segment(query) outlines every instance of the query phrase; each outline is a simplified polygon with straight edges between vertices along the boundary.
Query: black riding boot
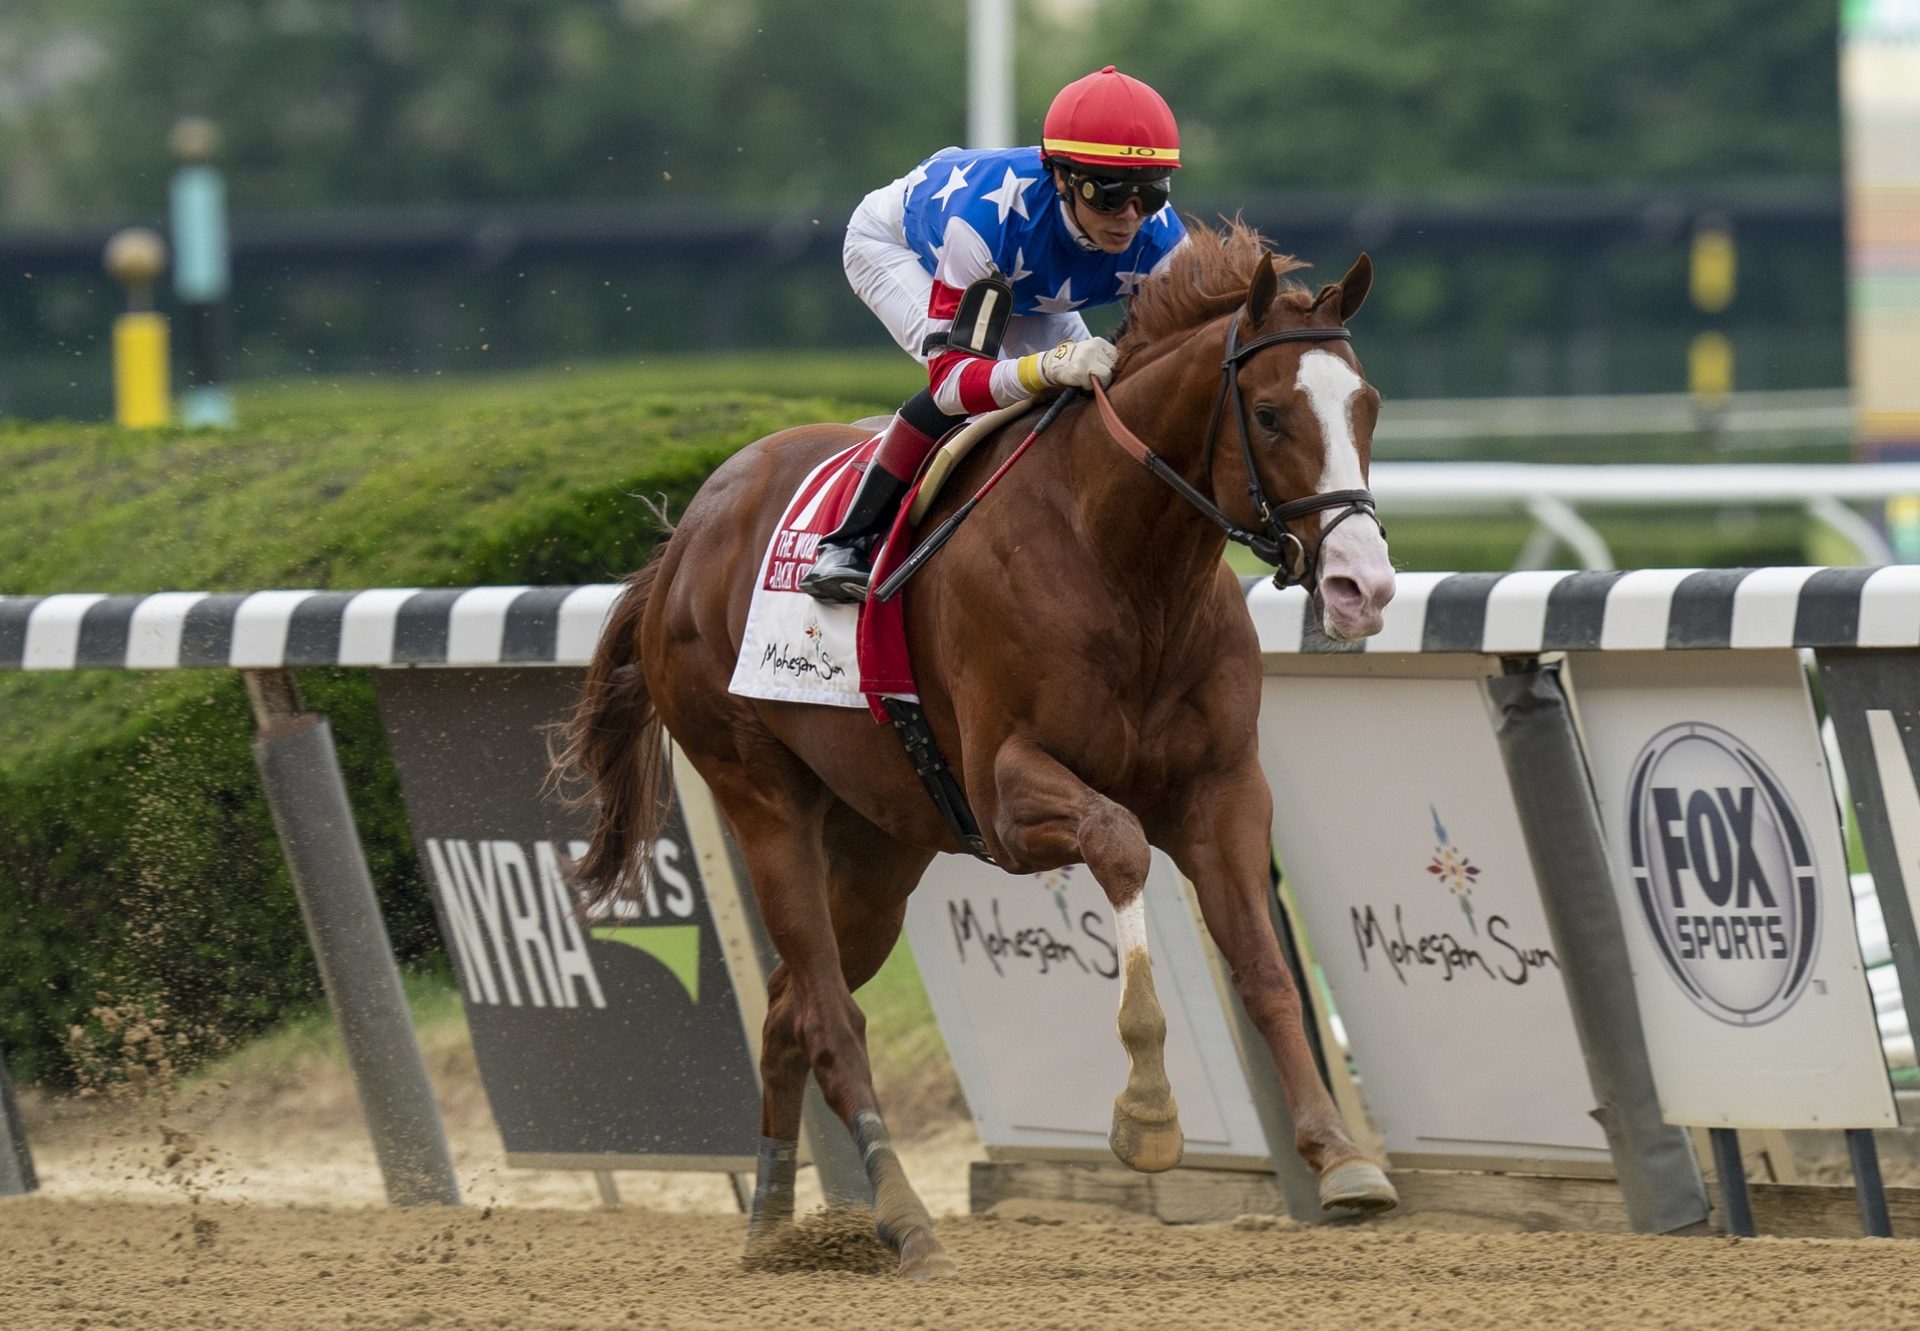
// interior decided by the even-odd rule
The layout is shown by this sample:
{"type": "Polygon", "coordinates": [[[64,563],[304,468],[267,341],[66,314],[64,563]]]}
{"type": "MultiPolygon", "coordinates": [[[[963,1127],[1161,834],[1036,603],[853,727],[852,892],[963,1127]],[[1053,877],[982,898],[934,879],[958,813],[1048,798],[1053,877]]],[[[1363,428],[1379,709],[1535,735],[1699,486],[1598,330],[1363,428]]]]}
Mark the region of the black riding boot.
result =
{"type": "Polygon", "coordinates": [[[861,603],[866,596],[874,550],[892,523],[901,500],[910,485],[889,473],[876,462],[870,462],[844,519],[835,531],[822,539],[815,562],[800,582],[800,589],[823,602],[861,603]]]}
{"type": "MultiPolygon", "coordinates": [[[[892,523],[900,503],[937,439],[907,417],[920,403],[917,397],[891,419],[861,481],[846,514],[836,530],[822,539],[815,562],[800,582],[800,589],[823,602],[860,603],[866,596],[874,550],[892,523]]],[[[932,414],[930,422],[952,422],[933,409],[930,394],[921,395],[932,414]]]]}

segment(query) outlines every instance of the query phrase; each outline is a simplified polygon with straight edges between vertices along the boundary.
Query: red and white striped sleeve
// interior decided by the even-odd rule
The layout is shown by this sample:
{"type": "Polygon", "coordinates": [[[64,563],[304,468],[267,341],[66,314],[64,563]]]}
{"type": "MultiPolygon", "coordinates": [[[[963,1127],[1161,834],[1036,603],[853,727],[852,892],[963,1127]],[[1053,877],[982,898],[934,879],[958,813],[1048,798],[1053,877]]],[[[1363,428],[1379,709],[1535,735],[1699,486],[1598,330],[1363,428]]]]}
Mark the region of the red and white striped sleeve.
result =
{"type": "MultiPolygon", "coordinates": [[[[1026,400],[1045,387],[1037,371],[1038,356],[1006,361],[948,348],[931,357],[928,363],[930,386],[937,407],[948,415],[977,414],[1026,400]]],[[[965,221],[956,217],[948,222],[929,298],[929,333],[943,334],[950,329],[964,291],[974,282],[990,276],[996,269],[985,240],[965,221]]]]}

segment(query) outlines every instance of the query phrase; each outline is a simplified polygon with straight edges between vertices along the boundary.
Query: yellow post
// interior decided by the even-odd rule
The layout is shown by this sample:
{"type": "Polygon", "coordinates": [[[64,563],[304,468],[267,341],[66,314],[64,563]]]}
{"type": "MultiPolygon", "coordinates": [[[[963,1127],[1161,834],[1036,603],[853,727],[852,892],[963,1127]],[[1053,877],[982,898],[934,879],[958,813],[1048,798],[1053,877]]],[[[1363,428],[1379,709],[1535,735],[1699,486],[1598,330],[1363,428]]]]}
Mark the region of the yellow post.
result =
{"type": "Polygon", "coordinates": [[[1704,220],[1695,230],[1691,251],[1689,281],[1691,299],[1695,308],[1706,313],[1722,313],[1733,302],[1737,285],[1737,257],[1731,229],[1720,219],[1704,220]]]}
{"type": "Polygon", "coordinates": [[[1734,354],[1730,341],[1721,333],[1710,331],[1696,334],[1689,347],[1689,391],[1697,408],[1704,410],[1717,410],[1724,407],[1733,388],[1734,354]]]}
{"type": "Polygon", "coordinates": [[[1731,342],[1717,324],[1733,301],[1737,290],[1737,253],[1731,226],[1724,217],[1711,213],[1696,220],[1690,253],[1689,292],[1694,309],[1711,317],[1711,327],[1696,334],[1690,343],[1688,358],[1688,385],[1696,410],[1707,418],[1724,411],[1734,386],[1734,350],[1731,342]]]}
{"type": "Polygon", "coordinates": [[[170,424],[171,416],[168,324],[165,317],[153,311],[127,313],[117,317],[113,329],[113,367],[116,422],[125,428],[155,428],[170,424]]]}
{"type": "Polygon", "coordinates": [[[113,330],[113,375],[117,424],[127,428],[155,428],[171,423],[170,378],[167,319],[152,310],[152,286],[168,260],[165,243],[156,233],[140,228],[129,228],[111,236],[105,252],[105,267],[110,275],[128,289],[129,312],[116,318],[113,330]]]}

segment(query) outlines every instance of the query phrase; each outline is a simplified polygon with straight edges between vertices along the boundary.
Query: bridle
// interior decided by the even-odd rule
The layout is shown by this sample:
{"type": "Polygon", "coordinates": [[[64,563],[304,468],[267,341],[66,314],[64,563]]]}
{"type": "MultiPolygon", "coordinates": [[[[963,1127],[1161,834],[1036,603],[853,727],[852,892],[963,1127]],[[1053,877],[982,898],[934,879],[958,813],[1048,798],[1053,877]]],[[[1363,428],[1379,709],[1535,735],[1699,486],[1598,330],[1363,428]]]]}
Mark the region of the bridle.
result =
{"type": "Polygon", "coordinates": [[[1321,549],[1330,533],[1345,520],[1363,512],[1386,535],[1375,511],[1375,500],[1367,488],[1329,491],[1277,504],[1272,503],[1264,490],[1254,458],[1245,405],[1237,383],[1240,364],[1260,349],[1287,342],[1351,340],[1350,330],[1343,326],[1289,329],[1268,334],[1241,346],[1239,342],[1239,315],[1230,320],[1220,380],[1204,442],[1207,476],[1211,478],[1214,441],[1227,399],[1233,401],[1253,508],[1265,530],[1263,534],[1240,527],[1213,500],[1193,485],[1122,423],[1098,380],[1093,381],[1093,395],[1103,423],[1117,443],[1223,530],[1229,539],[1247,547],[1262,561],[1276,566],[1274,585],[1283,588],[1295,585],[1317,590],[1321,549]],[[1285,527],[1287,522],[1331,508],[1343,509],[1325,525],[1311,547],[1285,527]]]}

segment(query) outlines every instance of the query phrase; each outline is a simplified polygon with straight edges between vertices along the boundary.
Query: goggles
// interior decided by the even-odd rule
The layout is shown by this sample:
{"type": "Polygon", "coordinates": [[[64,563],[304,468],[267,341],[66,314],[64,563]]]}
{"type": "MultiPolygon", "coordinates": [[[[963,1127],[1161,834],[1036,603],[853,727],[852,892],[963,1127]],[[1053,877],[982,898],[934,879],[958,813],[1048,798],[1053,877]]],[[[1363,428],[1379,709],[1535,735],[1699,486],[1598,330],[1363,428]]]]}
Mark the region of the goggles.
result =
{"type": "Polygon", "coordinates": [[[1069,187],[1079,200],[1096,212],[1106,214],[1119,213],[1129,199],[1138,199],[1142,218],[1151,217],[1167,204],[1170,196],[1170,176],[1160,176],[1143,179],[1107,179],[1086,175],[1074,174],[1069,176],[1069,187]]]}

